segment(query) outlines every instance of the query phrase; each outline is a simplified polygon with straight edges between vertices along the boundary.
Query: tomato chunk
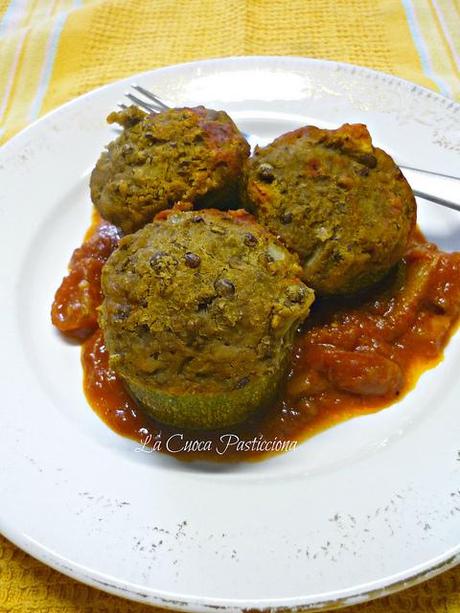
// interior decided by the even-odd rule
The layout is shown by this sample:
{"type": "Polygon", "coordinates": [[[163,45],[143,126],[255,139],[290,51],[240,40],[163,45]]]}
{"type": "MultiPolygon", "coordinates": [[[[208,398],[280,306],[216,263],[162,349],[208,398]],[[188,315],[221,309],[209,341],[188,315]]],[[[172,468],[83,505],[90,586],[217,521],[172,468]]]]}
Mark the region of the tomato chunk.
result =
{"type": "Polygon", "coordinates": [[[102,268],[110,255],[116,247],[120,238],[118,228],[102,220],[96,226],[89,238],[78,248],[74,252],[69,264],[69,272],[56,292],[51,311],[52,322],[61,332],[77,338],[83,339],[90,335],[97,327],[97,308],[102,303],[101,278],[102,268]]]}
{"type": "Polygon", "coordinates": [[[365,396],[388,396],[397,395],[403,386],[404,380],[402,371],[397,363],[373,351],[345,351],[332,347],[317,345],[312,345],[307,352],[307,360],[319,371],[324,373],[329,381],[337,388],[344,391],[365,396]]]}

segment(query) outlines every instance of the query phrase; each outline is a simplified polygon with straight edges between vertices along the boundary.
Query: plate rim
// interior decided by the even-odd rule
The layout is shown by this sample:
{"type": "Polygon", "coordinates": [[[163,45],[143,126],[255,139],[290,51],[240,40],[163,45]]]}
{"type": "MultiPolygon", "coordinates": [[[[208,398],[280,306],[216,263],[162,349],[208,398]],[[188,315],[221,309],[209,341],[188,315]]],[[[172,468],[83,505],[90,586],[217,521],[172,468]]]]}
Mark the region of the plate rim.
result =
{"type": "MultiPolygon", "coordinates": [[[[323,611],[340,609],[375,600],[409,589],[434,578],[443,573],[460,565],[460,552],[449,556],[444,560],[434,564],[432,560],[419,566],[419,570],[410,575],[398,579],[382,587],[376,587],[351,595],[344,595],[334,599],[320,599],[310,602],[302,601],[302,598],[280,599],[285,604],[277,604],[273,598],[261,606],[254,603],[263,602],[259,599],[248,600],[238,599],[232,600],[226,599],[225,603],[215,598],[188,596],[160,596],[144,586],[134,589],[134,584],[128,587],[118,580],[93,570],[86,571],[77,564],[61,562],[55,553],[53,558],[46,554],[44,547],[33,542],[22,534],[11,529],[7,535],[0,521],[0,533],[12,543],[33,558],[74,580],[118,597],[157,607],[161,607],[174,611],[208,613],[212,611],[247,613],[249,609],[258,613],[282,613],[286,611],[298,612],[307,611],[323,611]],[[297,601],[290,605],[287,600],[297,601]]],[[[349,588],[341,592],[353,590],[357,588],[349,588]]]]}
{"type": "Polygon", "coordinates": [[[7,149],[12,142],[22,137],[37,125],[51,116],[77,103],[111,87],[115,84],[129,83],[132,79],[143,78],[149,74],[194,66],[198,64],[218,64],[222,62],[243,62],[249,60],[260,61],[269,63],[274,60],[283,61],[292,60],[304,62],[308,64],[326,64],[332,66],[338,66],[353,73],[358,72],[373,74],[380,79],[384,78],[389,81],[395,81],[414,91],[420,90],[428,97],[437,99],[441,104],[448,105],[449,110],[453,108],[460,112],[460,103],[424,86],[401,77],[376,69],[347,62],[296,55],[233,55],[220,57],[207,58],[172,64],[142,71],[129,76],[114,80],[90,90],[57,106],[40,116],[31,123],[25,126],[0,146],[0,154],[7,149]]]}

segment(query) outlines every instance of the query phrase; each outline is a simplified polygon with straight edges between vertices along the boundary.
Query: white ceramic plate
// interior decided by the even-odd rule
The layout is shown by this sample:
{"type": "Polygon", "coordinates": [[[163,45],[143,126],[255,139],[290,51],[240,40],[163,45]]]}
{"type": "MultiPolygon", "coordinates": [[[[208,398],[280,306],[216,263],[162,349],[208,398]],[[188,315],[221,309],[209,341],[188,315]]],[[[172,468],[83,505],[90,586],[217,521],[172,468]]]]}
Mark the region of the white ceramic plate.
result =
{"type": "MultiPolygon", "coordinates": [[[[336,426],[299,446],[296,451],[258,463],[220,466],[181,463],[170,457],[135,452],[137,445],[111,432],[90,409],[82,393],[79,347],[64,341],[49,324],[50,303],[74,247],[78,245],[90,220],[88,176],[103,146],[114,136],[104,120],[133,80],[149,87],[173,105],[204,105],[227,110],[254,141],[265,142],[281,133],[307,123],[330,126],[357,121],[367,123],[375,140],[402,163],[452,174],[458,173],[460,145],[460,106],[413,84],[369,70],[336,63],[296,58],[251,57],[200,62],[153,71],[101,88],[52,112],[9,142],[0,152],[1,371],[2,389],[0,441],[0,528],[6,536],[38,559],[88,584],[138,601],[193,611],[339,606],[365,600],[420,581],[458,562],[460,549],[460,337],[453,338],[442,364],[422,376],[414,391],[392,408],[336,426]]],[[[429,237],[446,249],[460,249],[460,214],[419,202],[419,221],[429,237]]]]}

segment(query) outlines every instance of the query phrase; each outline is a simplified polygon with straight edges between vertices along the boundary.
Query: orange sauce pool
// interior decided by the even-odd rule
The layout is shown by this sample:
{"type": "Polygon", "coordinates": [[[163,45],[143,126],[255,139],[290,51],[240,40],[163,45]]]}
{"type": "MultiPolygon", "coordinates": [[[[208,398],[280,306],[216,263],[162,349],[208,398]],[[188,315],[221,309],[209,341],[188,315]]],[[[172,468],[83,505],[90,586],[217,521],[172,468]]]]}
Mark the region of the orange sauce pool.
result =
{"type": "Polygon", "coordinates": [[[102,333],[97,325],[96,310],[101,301],[100,275],[103,264],[117,244],[119,237],[115,228],[95,215],[83,245],[75,251],[69,266],[69,273],[56,293],[52,309],[52,321],[62,332],[82,340],[83,387],[90,405],[107,425],[119,434],[139,441],[146,451],[169,453],[182,460],[198,459],[232,462],[264,459],[269,454],[292,449],[300,442],[320,431],[355,416],[371,413],[387,407],[399,399],[413,387],[421,373],[437,364],[442,358],[443,351],[458,322],[460,310],[460,253],[444,254],[417,232],[402,262],[385,280],[362,295],[344,299],[317,300],[305,325],[299,332],[292,356],[290,372],[284,391],[276,403],[242,425],[213,432],[180,430],[160,424],[149,418],[125,390],[121,381],[110,367],[102,333]]]}

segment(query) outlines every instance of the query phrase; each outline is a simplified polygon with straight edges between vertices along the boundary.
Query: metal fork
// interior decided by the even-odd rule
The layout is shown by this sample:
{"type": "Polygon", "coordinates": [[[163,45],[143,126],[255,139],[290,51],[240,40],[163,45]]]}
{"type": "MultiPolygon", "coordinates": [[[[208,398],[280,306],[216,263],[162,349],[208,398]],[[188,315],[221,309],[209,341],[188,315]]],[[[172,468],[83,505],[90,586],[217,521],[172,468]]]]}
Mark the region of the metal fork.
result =
{"type": "MultiPolygon", "coordinates": [[[[457,177],[398,164],[412,188],[415,195],[420,198],[448,208],[460,211],[460,177],[457,177]],[[457,200],[453,201],[451,197],[452,192],[458,194],[457,200]]],[[[143,98],[129,92],[125,94],[130,101],[147,112],[153,114],[170,109],[160,98],[140,85],[135,84],[131,86],[137,93],[142,95],[143,98]]],[[[125,109],[128,107],[124,104],[118,104],[121,108],[125,109]]]]}
{"type": "MultiPolygon", "coordinates": [[[[146,111],[153,114],[169,109],[170,107],[163,102],[158,97],[148,90],[136,84],[132,84],[132,88],[142,95],[148,100],[140,98],[132,93],[128,92],[125,95],[132,103],[146,111]]],[[[127,108],[126,104],[120,103],[119,106],[123,109],[127,108]]]]}

